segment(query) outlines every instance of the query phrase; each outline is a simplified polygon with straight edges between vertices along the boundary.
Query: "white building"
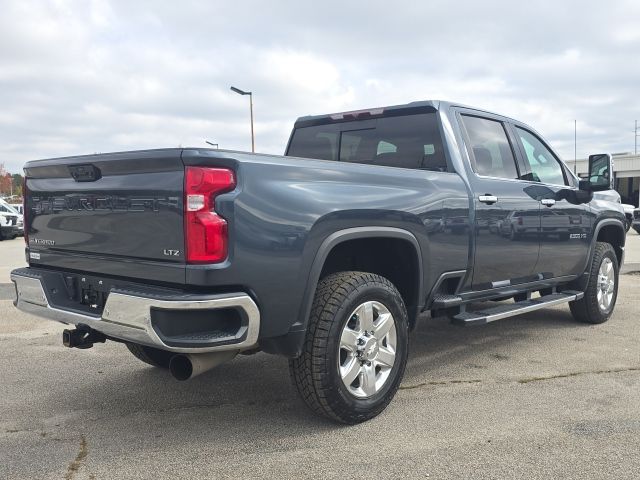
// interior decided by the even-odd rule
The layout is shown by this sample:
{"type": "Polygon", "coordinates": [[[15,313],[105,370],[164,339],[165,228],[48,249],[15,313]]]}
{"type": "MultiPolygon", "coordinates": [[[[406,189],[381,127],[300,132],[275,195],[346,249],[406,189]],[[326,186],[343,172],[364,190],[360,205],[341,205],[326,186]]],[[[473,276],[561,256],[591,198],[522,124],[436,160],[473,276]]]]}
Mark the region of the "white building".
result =
{"type": "MultiPolygon", "coordinates": [[[[629,153],[623,153],[619,154],[613,154],[613,160],[615,184],[615,188],[620,194],[622,198],[622,202],[632,204],[639,207],[638,200],[638,192],[640,189],[640,154],[636,155],[629,153]]],[[[564,161],[573,171],[575,166],[575,170],[579,176],[588,174],[588,166],[587,159],[578,159],[576,163],[572,160],[564,161]]]]}

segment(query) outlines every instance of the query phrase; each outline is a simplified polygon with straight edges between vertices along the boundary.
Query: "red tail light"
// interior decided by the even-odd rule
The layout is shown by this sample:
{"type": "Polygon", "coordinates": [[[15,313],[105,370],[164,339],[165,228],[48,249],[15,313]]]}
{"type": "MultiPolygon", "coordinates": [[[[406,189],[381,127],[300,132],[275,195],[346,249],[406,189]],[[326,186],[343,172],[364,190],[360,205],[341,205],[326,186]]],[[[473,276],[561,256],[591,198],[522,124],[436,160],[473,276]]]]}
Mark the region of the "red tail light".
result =
{"type": "Polygon", "coordinates": [[[522,217],[518,217],[518,225],[523,225],[523,219],[522,217]]]}
{"type": "Polygon", "coordinates": [[[185,167],[185,241],[186,259],[188,263],[217,263],[226,259],[228,251],[228,241],[227,222],[215,212],[214,200],[216,195],[232,190],[237,185],[233,170],[219,168],[197,167],[185,167]]]}

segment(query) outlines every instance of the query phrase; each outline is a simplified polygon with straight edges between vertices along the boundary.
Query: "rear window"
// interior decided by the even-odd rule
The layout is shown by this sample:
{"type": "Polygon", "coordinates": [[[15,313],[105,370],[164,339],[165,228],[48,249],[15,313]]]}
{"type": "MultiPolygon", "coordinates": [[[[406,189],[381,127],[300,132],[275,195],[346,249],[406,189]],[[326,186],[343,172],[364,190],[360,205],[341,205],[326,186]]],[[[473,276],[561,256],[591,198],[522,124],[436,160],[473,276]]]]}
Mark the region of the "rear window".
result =
{"type": "Polygon", "coordinates": [[[286,155],[308,158],[416,169],[447,172],[447,166],[436,114],[429,113],[394,117],[389,117],[372,120],[337,123],[299,128],[295,129],[286,155]]]}

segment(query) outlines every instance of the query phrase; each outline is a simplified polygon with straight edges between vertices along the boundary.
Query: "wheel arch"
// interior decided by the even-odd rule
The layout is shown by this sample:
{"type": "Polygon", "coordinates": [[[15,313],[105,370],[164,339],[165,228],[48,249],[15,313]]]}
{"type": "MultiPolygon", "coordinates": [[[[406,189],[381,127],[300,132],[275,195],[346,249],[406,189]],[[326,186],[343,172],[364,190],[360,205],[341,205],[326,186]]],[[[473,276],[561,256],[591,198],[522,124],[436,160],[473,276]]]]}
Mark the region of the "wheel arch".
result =
{"type": "MultiPolygon", "coordinates": [[[[388,240],[398,242],[403,242],[411,248],[405,251],[413,255],[414,260],[411,272],[411,278],[404,282],[398,282],[398,277],[389,278],[400,292],[405,302],[409,301],[411,305],[407,305],[410,323],[415,322],[419,306],[424,304],[425,296],[423,285],[423,263],[421,249],[418,241],[411,231],[394,227],[364,226],[339,230],[326,237],[318,249],[311,266],[298,320],[292,329],[299,330],[306,330],[315,291],[321,278],[335,271],[335,266],[331,265],[332,253],[341,253],[341,245],[344,250],[346,245],[364,245],[357,242],[372,242],[388,240]]],[[[385,275],[378,270],[371,273],[377,273],[385,275]]]]}
{"type": "Polygon", "coordinates": [[[618,219],[608,218],[599,221],[594,227],[591,241],[583,272],[580,276],[568,284],[568,288],[574,289],[582,291],[587,287],[590,276],[591,266],[595,252],[595,247],[598,242],[603,242],[610,243],[615,251],[619,266],[621,266],[624,259],[624,250],[626,235],[622,221],[618,219]]]}
{"type": "Polygon", "coordinates": [[[626,238],[626,232],[622,221],[617,219],[604,219],[597,223],[594,230],[593,239],[590,249],[588,268],[591,263],[597,242],[605,242],[611,244],[615,251],[619,266],[622,265],[624,258],[624,250],[626,238]]]}

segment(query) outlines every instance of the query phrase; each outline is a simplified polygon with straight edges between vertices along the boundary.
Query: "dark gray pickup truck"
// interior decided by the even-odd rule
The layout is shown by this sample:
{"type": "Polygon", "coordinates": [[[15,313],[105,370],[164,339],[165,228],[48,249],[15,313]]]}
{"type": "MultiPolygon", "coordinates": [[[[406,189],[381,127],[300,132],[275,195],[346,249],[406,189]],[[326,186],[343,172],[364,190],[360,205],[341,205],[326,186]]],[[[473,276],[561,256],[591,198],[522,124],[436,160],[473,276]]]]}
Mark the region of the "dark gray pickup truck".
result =
{"type": "Polygon", "coordinates": [[[183,381],[241,353],[261,351],[289,357],[292,381],[304,400],[315,412],[345,423],[357,423],[378,415],[392,399],[403,377],[408,351],[408,338],[422,312],[448,317],[458,325],[477,325],[567,302],[577,321],[603,323],[613,312],[625,244],[624,213],[618,204],[592,198],[594,191],[611,188],[611,156],[591,155],[589,181],[578,180],[537,132],[523,123],[484,111],[445,102],[429,101],[391,107],[301,118],[296,122],[284,157],[197,148],[127,152],[32,161],[26,164],[25,235],[29,267],[12,271],[17,308],[74,326],[62,335],[65,346],[83,348],[108,340],[123,342],[138,359],[169,371],[183,381]]]}

